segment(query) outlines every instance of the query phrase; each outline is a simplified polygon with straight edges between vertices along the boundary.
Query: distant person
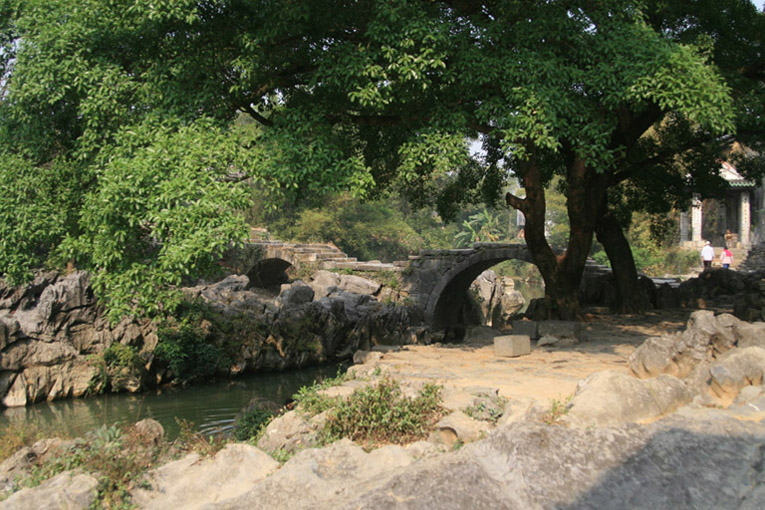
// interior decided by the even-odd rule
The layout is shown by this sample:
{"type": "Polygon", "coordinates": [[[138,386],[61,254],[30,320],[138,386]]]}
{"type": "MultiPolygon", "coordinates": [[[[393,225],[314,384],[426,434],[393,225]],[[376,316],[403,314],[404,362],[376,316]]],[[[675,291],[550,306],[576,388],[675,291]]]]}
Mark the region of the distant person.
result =
{"type": "Polygon", "coordinates": [[[720,261],[722,265],[722,267],[728,269],[733,261],[733,255],[727,246],[723,250],[720,257],[720,261]]]}
{"type": "Polygon", "coordinates": [[[715,256],[714,249],[711,245],[709,241],[705,241],[704,246],[701,251],[701,257],[703,265],[704,271],[710,269],[715,256]]]}
{"type": "Polygon", "coordinates": [[[733,243],[733,234],[732,234],[730,229],[727,229],[725,235],[724,234],[725,244],[726,248],[731,248],[733,243]]]}

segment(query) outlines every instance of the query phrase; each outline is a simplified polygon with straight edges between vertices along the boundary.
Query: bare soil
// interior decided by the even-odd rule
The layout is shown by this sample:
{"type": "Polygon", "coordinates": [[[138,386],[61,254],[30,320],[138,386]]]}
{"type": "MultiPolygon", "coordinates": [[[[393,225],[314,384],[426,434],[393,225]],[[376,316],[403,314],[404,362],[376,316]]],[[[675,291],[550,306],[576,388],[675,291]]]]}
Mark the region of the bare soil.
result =
{"type": "Polygon", "coordinates": [[[529,398],[540,401],[562,400],[574,393],[578,381],[595,372],[606,370],[629,372],[627,361],[631,353],[649,337],[683,330],[692,310],[663,310],[640,315],[625,315],[589,314],[580,343],[570,347],[536,346],[534,341],[529,355],[512,358],[495,356],[492,342],[487,340],[479,343],[418,345],[408,346],[397,352],[386,353],[380,363],[385,370],[409,381],[434,381],[456,390],[468,390],[476,388],[491,388],[499,390],[499,395],[510,398],[529,398]]]}

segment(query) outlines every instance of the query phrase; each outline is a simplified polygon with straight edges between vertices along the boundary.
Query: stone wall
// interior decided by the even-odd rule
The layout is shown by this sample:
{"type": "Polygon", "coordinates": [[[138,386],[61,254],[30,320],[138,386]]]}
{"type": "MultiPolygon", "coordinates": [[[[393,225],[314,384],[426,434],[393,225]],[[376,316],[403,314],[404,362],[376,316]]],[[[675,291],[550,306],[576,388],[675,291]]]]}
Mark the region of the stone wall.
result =
{"type": "MultiPolygon", "coordinates": [[[[89,392],[116,391],[138,392],[157,385],[174,382],[178,376],[157,360],[154,354],[160,338],[155,322],[126,319],[117,324],[110,324],[95,299],[88,274],[80,271],[64,276],[51,272],[40,275],[27,285],[15,288],[0,282],[0,405],[21,406],[39,401],[82,396],[89,392]],[[107,365],[103,355],[115,346],[132,354],[135,361],[125,365],[107,365]]],[[[230,356],[230,363],[218,370],[220,376],[231,376],[246,372],[284,369],[349,359],[356,350],[380,343],[408,343],[428,340],[425,330],[411,327],[415,320],[408,308],[378,301],[379,284],[358,277],[334,275],[338,280],[331,285],[311,281],[312,287],[300,281],[283,286],[278,296],[249,288],[249,279],[242,275],[232,275],[219,282],[182,289],[189,300],[203,304],[207,315],[200,327],[205,341],[224,347],[230,356]]]]}

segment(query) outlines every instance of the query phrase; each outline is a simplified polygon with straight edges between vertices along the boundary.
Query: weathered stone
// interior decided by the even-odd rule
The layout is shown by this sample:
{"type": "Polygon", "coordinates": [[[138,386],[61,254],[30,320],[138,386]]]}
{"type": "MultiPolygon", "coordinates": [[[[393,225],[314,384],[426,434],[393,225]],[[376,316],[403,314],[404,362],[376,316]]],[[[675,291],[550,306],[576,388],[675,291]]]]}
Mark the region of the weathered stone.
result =
{"type": "Polygon", "coordinates": [[[160,423],[153,419],[149,418],[142,419],[133,425],[133,429],[141,438],[144,442],[153,444],[157,446],[161,444],[164,437],[164,429],[160,423]]]}
{"type": "Polygon", "coordinates": [[[533,340],[539,339],[538,326],[539,323],[536,321],[522,320],[513,320],[512,323],[512,330],[513,334],[520,335],[527,335],[533,340]]]}
{"type": "Polygon", "coordinates": [[[25,489],[13,494],[2,503],[2,509],[8,510],[68,509],[72,510],[89,508],[95,500],[97,493],[98,481],[92,476],[80,473],[66,471],[44,482],[37,487],[25,489]]]}
{"type": "Polygon", "coordinates": [[[292,411],[277,417],[268,424],[257,446],[267,452],[274,452],[280,450],[294,452],[314,446],[317,441],[317,432],[327,417],[323,414],[310,418],[299,412],[292,411]]]}
{"type": "Polygon", "coordinates": [[[681,380],[664,374],[652,379],[638,379],[623,373],[609,370],[595,373],[578,383],[577,390],[570,403],[569,410],[563,419],[567,423],[578,426],[607,426],[618,425],[625,422],[635,422],[655,418],[669,413],[692,400],[692,395],[685,383],[681,380]]]}
{"type": "Polygon", "coordinates": [[[578,339],[571,337],[565,337],[561,338],[554,336],[549,335],[545,335],[540,338],[537,342],[537,347],[552,346],[561,348],[566,347],[570,347],[579,343],[578,339]]]}
{"type": "Polygon", "coordinates": [[[351,293],[365,295],[374,295],[381,289],[381,284],[369,279],[354,275],[340,275],[339,283],[337,285],[340,290],[351,293]]]}
{"type": "Polygon", "coordinates": [[[163,510],[172,508],[197,509],[209,504],[238,496],[250,490],[253,485],[267,476],[277,469],[279,464],[263,451],[246,444],[230,444],[210,458],[204,459],[194,452],[177,461],[165,465],[150,472],[149,477],[152,490],[139,489],[133,491],[133,502],[141,508],[163,510]]]}
{"type": "Polygon", "coordinates": [[[741,349],[737,349],[715,363],[710,368],[711,381],[710,386],[712,392],[727,403],[731,401],[737,396],[740,389],[746,386],[758,386],[762,384],[765,373],[765,349],[758,347],[748,347],[741,349]]]}
{"type": "Polygon", "coordinates": [[[379,360],[383,357],[383,353],[370,351],[359,350],[354,353],[353,358],[353,364],[366,364],[373,363],[379,360]]]}
{"type": "Polygon", "coordinates": [[[310,286],[299,280],[290,284],[283,284],[279,295],[277,299],[277,303],[282,306],[298,305],[310,302],[314,299],[314,291],[310,286]]]}
{"type": "Polygon", "coordinates": [[[506,335],[502,336],[498,336],[494,338],[494,352],[495,356],[504,357],[514,357],[526,355],[531,352],[530,345],[530,338],[526,335],[506,335]]]}
{"type": "Polygon", "coordinates": [[[581,332],[581,323],[572,321],[561,321],[547,320],[538,322],[538,332],[539,336],[551,336],[559,338],[574,338],[578,339],[581,332]]]}
{"type": "Polygon", "coordinates": [[[481,438],[489,432],[491,428],[487,422],[477,420],[468,416],[461,411],[454,411],[440,420],[435,426],[429,438],[429,441],[451,448],[459,442],[464,443],[469,443],[481,438]]]}
{"type": "Polygon", "coordinates": [[[63,449],[69,446],[73,442],[64,440],[57,438],[41,439],[31,446],[21,448],[12,455],[0,463],[0,497],[17,489],[17,482],[29,475],[36,466],[59,454],[63,449]]]}

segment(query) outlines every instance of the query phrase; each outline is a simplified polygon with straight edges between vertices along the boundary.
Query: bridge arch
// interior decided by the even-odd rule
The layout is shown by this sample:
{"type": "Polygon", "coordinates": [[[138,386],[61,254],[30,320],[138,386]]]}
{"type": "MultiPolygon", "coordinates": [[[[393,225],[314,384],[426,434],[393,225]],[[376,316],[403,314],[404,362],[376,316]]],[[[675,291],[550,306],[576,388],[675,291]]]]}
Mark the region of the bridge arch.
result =
{"type": "Polygon", "coordinates": [[[456,324],[455,319],[460,317],[461,311],[466,299],[466,295],[471,284],[482,272],[503,261],[515,259],[533,263],[531,255],[526,245],[508,245],[510,246],[477,249],[471,254],[458,262],[446,271],[430,293],[425,309],[425,322],[435,331],[440,331],[456,324]]]}

